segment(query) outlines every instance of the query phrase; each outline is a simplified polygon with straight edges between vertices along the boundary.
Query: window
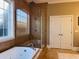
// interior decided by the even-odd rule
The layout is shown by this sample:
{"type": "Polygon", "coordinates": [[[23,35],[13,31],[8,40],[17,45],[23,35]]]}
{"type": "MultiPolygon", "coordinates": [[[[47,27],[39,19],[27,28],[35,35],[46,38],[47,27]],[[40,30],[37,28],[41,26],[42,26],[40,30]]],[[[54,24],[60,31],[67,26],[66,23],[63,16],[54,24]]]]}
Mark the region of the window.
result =
{"type": "Polygon", "coordinates": [[[5,38],[11,38],[13,35],[13,31],[12,33],[13,29],[12,31],[13,27],[12,29],[13,25],[13,18],[11,17],[13,17],[12,13],[13,15],[12,9],[12,5],[10,1],[6,0],[0,0],[0,41],[5,38]]]}
{"type": "Polygon", "coordinates": [[[24,35],[29,34],[29,17],[28,13],[23,11],[24,10],[18,9],[17,8],[16,13],[17,19],[16,17],[17,21],[16,19],[17,23],[16,36],[24,35]]]}

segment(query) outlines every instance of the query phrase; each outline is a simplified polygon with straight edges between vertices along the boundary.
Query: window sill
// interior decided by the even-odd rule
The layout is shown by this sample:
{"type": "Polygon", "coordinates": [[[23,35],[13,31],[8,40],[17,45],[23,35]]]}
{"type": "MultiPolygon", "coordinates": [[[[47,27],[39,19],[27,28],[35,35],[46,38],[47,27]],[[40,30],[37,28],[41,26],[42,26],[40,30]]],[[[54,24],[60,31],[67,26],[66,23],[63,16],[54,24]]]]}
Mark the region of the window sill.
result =
{"type": "Polygon", "coordinates": [[[7,37],[0,37],[0,42],[4,42],[9,40],[13,40],[14,38],[15,37],[11,37],[5,36],[7,37]]]}

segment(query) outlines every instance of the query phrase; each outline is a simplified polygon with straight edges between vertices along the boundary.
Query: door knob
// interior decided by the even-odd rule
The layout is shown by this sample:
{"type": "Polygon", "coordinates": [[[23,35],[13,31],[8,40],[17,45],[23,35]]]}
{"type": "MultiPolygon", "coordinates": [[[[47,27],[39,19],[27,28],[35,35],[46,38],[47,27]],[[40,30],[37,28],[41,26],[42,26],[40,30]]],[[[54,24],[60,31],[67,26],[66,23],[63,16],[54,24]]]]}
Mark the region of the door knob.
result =
{"type": "Polygon", "coordinates": [[[63,34],[59,34],[59,36],[63,36],[63,34]]]}
{"type": "Polygon", "coordinates": [[[60,35],[63,36],[63,34],[60,35]]]}

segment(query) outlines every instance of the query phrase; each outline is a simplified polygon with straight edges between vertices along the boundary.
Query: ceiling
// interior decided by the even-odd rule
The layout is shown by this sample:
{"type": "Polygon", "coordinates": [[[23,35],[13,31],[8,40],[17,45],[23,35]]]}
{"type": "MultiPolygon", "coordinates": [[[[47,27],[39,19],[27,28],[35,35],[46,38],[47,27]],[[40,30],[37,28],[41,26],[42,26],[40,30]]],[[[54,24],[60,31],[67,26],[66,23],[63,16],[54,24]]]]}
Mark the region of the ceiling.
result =
{"type": "Polygon", "coordinates": [[[29,2],[33,1],[37,3],[43,3],[48,2],[49,4],[58,3],[70,2],[74,2],[79,1],[79,0],[27,0],[27,2],[29,2]]]}

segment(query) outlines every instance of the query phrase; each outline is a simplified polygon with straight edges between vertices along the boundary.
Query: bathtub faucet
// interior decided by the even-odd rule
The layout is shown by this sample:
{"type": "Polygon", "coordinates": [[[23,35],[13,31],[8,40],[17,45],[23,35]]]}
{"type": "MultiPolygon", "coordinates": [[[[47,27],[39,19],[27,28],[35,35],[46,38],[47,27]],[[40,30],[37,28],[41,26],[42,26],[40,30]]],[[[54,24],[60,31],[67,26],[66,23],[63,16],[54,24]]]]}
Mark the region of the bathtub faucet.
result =
{"type": "Polygon", "coordinates": [[[28,45],[27,43],[27,47],[29,47],[33,49],[34,50],[36,50],[36,48],[34,48],[34,44],[33,43],[29,43],[28,45]]]}
{"type": "Polygon", "coordinates": [[[33,48],[31,49],[36,50],[36,48],[34,48],[34,44],[32,43],[31,42],[31,47],[29,48],[33,48]]]}

